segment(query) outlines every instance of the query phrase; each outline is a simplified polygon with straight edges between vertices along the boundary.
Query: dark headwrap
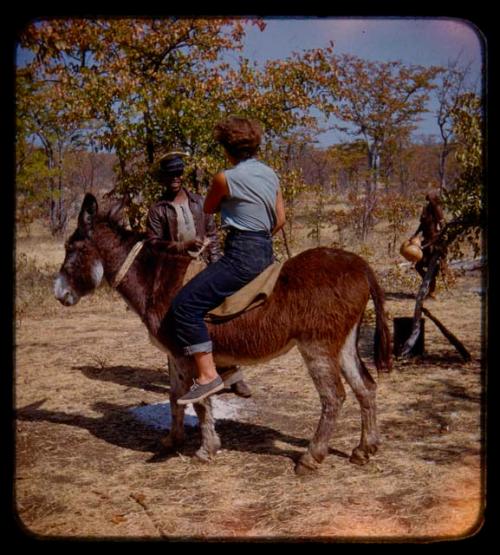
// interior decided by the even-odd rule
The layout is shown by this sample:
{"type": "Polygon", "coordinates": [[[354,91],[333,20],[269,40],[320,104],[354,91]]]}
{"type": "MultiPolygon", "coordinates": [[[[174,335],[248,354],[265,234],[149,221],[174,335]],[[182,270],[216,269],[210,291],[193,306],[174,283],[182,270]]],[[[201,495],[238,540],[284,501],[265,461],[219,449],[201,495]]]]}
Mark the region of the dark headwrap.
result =
{"type": "Polygon", "coordinates": [[[170,158],[166,157],[160,160],[159,165],[159,170],[163,175],[181,174],[184,170],[184,162],[180,156],[175,155],[170,158]]]}

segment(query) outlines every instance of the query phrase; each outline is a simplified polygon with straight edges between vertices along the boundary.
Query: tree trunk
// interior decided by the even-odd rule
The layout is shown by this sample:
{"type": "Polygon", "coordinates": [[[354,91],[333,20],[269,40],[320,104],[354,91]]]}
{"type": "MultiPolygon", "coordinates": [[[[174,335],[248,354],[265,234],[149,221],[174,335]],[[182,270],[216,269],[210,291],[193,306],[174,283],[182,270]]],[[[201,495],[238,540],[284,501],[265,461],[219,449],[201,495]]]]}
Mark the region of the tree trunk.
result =
{"type": "Polygon", "coordinates": [[[417,295],[413,319],[412,332],[401,350],[401,357],[404,358],[409,356],[420,334],[422,309],[424,299],[425,299],[429,290],[429,286],[431,281],[438,271],[440,259],[443,253],[439,250],[436,250],[429,263],[429,267],[420,287],[419,291],[417,295]]]}
{"type": "Polygon", "coordinates": [[[146,158],[149,165],[153,165],[154,161],[155,148],[153,135],[152,128],[151,116],[147,108],[143,113],[143,119],[145,127],[146,143],[146,158]]]}
{"type": "Polygon", "coordinates": [[[361,237],[363,241],[367,240],[369,232],[373,226],[373,212],[376,202],[377,186],[379,170],[379,157],[377,145],[373,144],[368,146],[368,156],[369,176],[365,183],[365,199],[362,222],[361,237]]]}
{"type": "Polygon", "coordinates": [[[440,188],[440,195],[446,190],[446,159],[448,155],[448,145],[446,140],[444,140],[442,148],[440,153],[439,164],[439,169],[438,174],[439,172],[440,188]]]}
{"type": "MultiPolygon", "coordinates": [[[[57,163],[58,167],[57,180],[57,185],[54,184],[54,180],[51,180],[51,232],[53,236],[61,235],[65,230],[67,225],[68,215],[65,204],[63,181],[63,167],[62,169],[63,149],[62,144],[59,144],[58,151],[58,159],[57,163]]],[[[54,161],[52,160],[51,164],[54,165],[54,161]]]]}
{"type": "Polygon", "coordinates": [[[56,211],[55,188],[54,178],[50,176],[49,183],[50,198],[49,205],[50,227],[51,234],[54,236],[56,234],[55,230],[57,226],[56,211]]]}
{"type": "Polygon", "coordinates": [[[364,243],[367,239],[370,231],[373,226],[373,212],[375,207],[376,201],[376,188],[370,180],[367,180],[365,184],[365,197],[363,206],[363,210],[361,226],[361,238],[364,243]]]}
{"type": "Polygon", "coordinates": [[[415,344],[420,332],[420,322],[423,309],[423,302],[427,295],[431,281],[437,274],[441,260],[446,254],[446,249],[460,233],[460,226],[458,221],[452,221],[445,225],[441,233],[441,238],[439,242],[435,244],[435,251],[430,260],[428,268],[417,295],[413,319],[412,333],[406,342],[401,352],[401,357],[407,357],[415,344]]]}
{"type": "MultiPolygon", "coordinates": [[[[413,319],[408,317],[399,317],[393,319],[393,352],[396,357],[400,356],[403,348],[412,331],[413,319]]],[[[419,326],[419,332],[416,340],[409,353],[410,356],[420,356],[424,354],[425,350],[425,320],[421,319],[419,326]]]]}

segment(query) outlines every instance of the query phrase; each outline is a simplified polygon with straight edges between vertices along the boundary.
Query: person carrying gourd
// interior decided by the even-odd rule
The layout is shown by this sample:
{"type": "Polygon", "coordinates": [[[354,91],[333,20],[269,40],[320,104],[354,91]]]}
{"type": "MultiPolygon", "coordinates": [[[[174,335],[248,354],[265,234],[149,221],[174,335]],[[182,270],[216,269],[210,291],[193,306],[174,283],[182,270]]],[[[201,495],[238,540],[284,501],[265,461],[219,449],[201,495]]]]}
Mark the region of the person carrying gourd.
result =
{"type": "MultiPolygon", "coordinates": [[[[423,242],[421,246],[423,255],[421,259],[416,263],[415,268],[423,280],[428,270],[430,261],[436,249],[436,242],[440,235],[445,223],[444,214],[439,195],[436,191],[430,191],[425,197],[427,202],[421,213],[419,226],[410,239],[410,242],[421,233],[423,242]]],[[[444,273],[446,269],[446,255],[443,255],[438,270],[434,275],[429,285],[428,298],[435,299],[435,295],[436,281],[439,271],[444,273]]]]}

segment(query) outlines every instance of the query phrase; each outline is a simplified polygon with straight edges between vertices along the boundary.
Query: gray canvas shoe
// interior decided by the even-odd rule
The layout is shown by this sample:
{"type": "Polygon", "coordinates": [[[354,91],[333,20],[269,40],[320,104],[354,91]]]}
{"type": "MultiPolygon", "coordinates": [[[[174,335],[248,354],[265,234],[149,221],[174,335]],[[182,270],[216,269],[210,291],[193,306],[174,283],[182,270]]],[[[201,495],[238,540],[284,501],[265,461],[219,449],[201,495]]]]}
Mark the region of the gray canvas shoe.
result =
{"type": "Polygon", "coordinates": [[[217,376],[214,380],[206,384],[200,384],[195,380],[188,393],[181,397],[177,400],[177,404],[182,405],[199,402],[216,392],[224,388],[224,383],[221,377],[217,376]]]}

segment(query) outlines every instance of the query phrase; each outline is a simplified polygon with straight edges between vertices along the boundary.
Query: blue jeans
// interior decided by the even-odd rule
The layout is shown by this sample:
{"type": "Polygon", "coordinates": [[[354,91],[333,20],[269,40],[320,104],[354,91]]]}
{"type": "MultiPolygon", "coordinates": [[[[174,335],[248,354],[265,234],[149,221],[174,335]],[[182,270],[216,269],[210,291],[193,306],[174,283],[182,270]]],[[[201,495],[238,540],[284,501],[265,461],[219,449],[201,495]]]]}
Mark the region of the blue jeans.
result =
{"type": "Polygon", "coordinates": [[[236,292],[258,275],[273,262],[272,239],[269,233],[263,232],[240,231],[234,229],[229,232],[225,242],[224,255],[197,275],[183,287],[173,300],[168,315],[172,322],[176,337],[185,354],[190,355],[199,352],[212,352],[212,344],[204,318],[207,312],[221,304],[225,298],[236,292]]]}

